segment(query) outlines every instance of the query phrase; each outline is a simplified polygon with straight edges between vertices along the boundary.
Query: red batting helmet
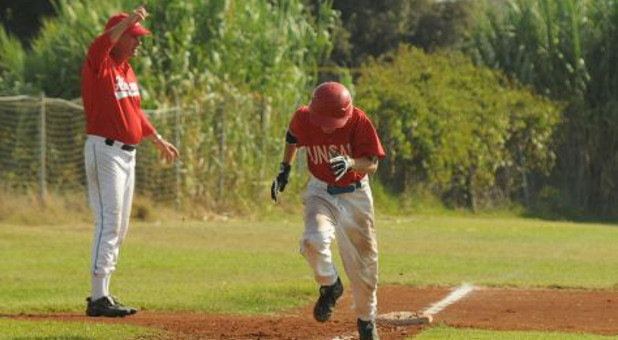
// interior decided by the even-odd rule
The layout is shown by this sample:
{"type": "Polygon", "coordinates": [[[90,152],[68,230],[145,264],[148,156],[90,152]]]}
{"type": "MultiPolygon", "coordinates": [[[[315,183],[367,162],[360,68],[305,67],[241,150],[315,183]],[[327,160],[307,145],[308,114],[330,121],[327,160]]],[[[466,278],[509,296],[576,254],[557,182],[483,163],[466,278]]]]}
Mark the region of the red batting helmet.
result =
{"type": "Polygon", "coordinates": [[[311,122],[316,125],[327,128],[341,128],[346,124],[353,111],[352,98],[347,88],[342,84],[335,82],[326,82],[319,85],[314,89],[309,107],[309,117],[311,122]]]}

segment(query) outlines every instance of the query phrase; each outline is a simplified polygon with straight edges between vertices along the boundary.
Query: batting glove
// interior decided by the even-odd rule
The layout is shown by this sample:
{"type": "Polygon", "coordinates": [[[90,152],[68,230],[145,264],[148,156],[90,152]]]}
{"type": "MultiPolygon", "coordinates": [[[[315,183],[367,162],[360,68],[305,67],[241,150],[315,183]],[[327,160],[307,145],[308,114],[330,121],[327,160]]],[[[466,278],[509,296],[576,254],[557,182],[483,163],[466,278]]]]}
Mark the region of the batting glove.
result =
{"type": "Polygon", "coordinates": [[[277,176],[273,182],[271,188],[271,198],[274,202],[278,202],[279,192],[283,192],[289,180],[291,169],[291,165],[286,163],[281,163],[280,165],[279,172],[277,176]]]}
{"type": "Polygon", "coordinates": [[[353,159],[345,155],[340,155],[336,155],[329,160],[330,168],[333,173],[335,177],[335,181],[338,181],[353,167],[354,163],[353,159]]]}

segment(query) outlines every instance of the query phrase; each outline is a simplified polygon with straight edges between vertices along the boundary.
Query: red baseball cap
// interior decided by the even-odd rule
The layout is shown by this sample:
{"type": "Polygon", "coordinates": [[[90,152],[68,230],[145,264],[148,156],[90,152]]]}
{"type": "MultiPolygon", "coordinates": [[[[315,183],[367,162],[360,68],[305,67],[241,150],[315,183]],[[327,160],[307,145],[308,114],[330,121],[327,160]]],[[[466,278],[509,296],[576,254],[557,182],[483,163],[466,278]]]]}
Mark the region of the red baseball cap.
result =
{"type": "MultiPolygon", "coordinates": [[[[129,27],[124,33],[129,34],[136,36],[140,36],[149,35],[152,33],[138,22],[129,27]]],[[[127,13],[120,13],[111,17],[108,21],[105,26],[105,31],[107,31],[125,19],[129,16],[127,13]]]]}

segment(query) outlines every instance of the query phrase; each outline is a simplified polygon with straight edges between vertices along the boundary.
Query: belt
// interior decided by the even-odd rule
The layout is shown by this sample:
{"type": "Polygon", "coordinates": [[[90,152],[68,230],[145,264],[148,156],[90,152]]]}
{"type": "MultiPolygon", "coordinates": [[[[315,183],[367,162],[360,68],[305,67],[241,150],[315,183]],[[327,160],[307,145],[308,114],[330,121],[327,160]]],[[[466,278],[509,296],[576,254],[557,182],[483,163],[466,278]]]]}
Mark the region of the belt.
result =
{"type": "MultiPolygon", "coordinates": [[[[120,148],[123,150],[128,151],[130,152],[135,150],[136,148],[136,146],[128,144],[124,144],[120,143],[122,144],[120,148]]],[[[112,146],[117,142],[112,139],[107,138],[106,140],[105,138],[105,144],[112,146]]]]}
{"type": "Polygon", "coordinates": [[[361,181],[355,181],[355,182],[349,185],[345,186],[339,186],[328,184],[327,187],[327,192],[332,195],[336,195],[346,193],[351,193],[355,191],[357,189],[361,189],[362,185],[361,181]]]}

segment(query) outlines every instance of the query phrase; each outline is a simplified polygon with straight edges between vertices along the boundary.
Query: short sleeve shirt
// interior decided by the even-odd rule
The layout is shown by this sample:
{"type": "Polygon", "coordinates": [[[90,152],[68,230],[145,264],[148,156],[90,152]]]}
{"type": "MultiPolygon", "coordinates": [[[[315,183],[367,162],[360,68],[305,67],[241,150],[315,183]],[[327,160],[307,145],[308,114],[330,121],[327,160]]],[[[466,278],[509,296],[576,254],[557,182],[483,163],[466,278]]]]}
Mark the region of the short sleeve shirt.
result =
{"type": "Polygon", "coordinates": [[[86,120],[86,133],[116,140],[129,144],[138,144],[144,136],[155,134],[154,129],[141,109],[141,100],[138,82],[131,65],[126,61],[118,62],[109,54],[114,46],[108,32],[94,40],[89,48],[87,57],[84,63],[82,77],[82,96],[86,120]]]}
{"type": "Polygon", "coordinates": [[[384,158],[385,153],[375,129],[371,121],[363,111],[356,107],[346,125],[330,133],[323,132],[321,128],[310,122],[308,107],[303,105],[294,114],[289,127],[289,131],[297,140],[297,146],[306,148],[308,168],[312,175],[318,179],[333,185],[345,186],[362,179],[365,175],[351,170],[337,182],[329,166],[330,150],[334,150],[341,155],[347,155],[353,158],[372,157],[384,158]]]}

